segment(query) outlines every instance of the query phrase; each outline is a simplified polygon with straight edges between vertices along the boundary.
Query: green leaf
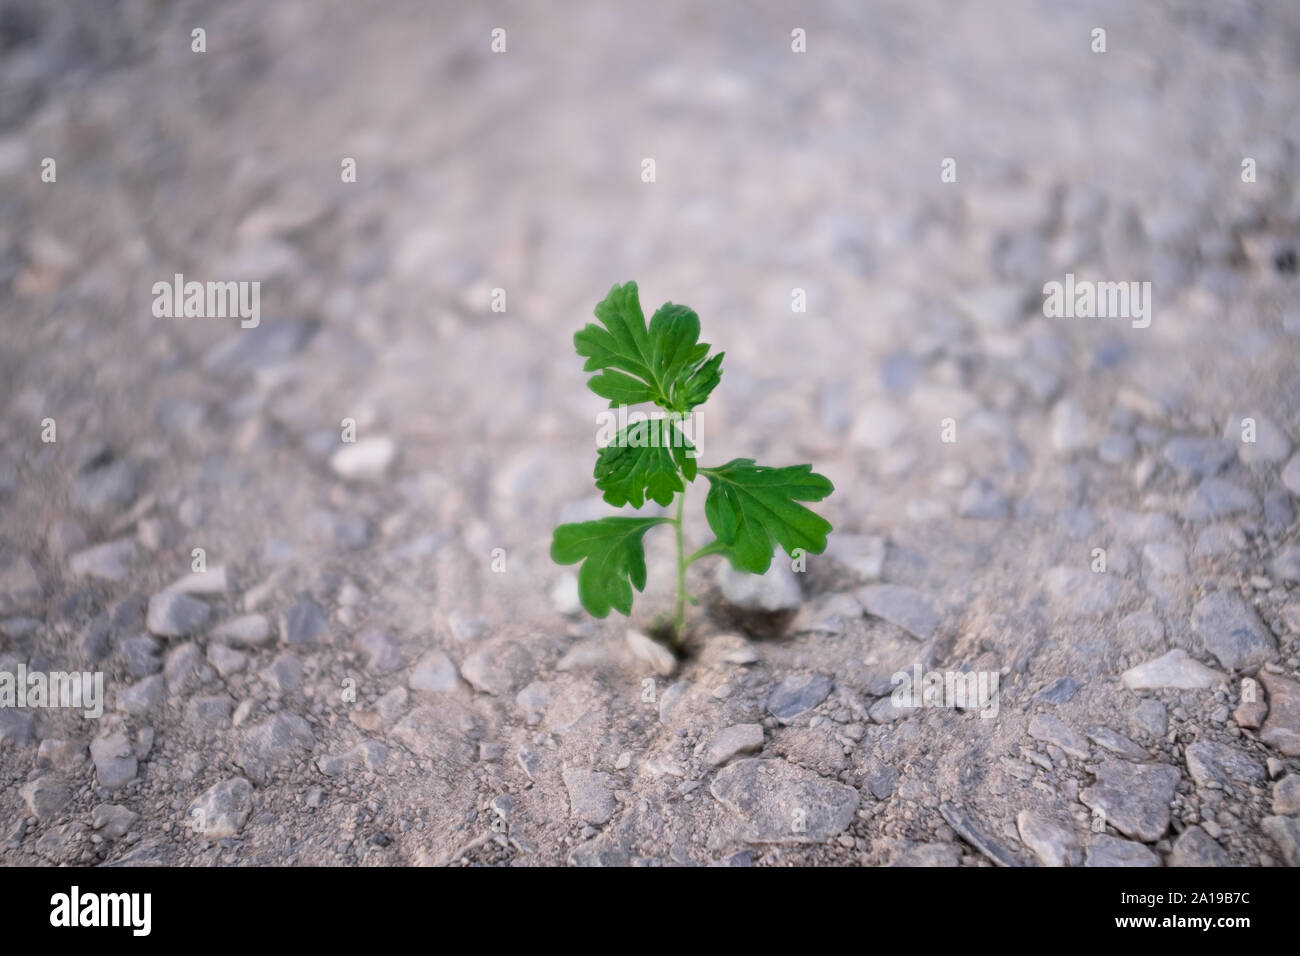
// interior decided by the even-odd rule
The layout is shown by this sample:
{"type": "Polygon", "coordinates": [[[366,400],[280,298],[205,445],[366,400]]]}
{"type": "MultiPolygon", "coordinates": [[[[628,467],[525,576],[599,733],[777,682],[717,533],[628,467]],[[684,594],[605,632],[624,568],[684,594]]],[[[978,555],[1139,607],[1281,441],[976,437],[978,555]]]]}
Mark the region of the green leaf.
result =
{"type": "Polygon", "coordinates": [[[706,519],[736,569],[762,574],[769,568],[776,543],[789,554],[796,547],[808,553],[822,553],[826,546],[826,536],[832,529],[828,521],[796,502],[822,500],[833,492],[833,485],[827,478],[811,471],[811,465],[771,468],[756,465],[752,459],[735,459],[720,467],[699,469],[711,483],[705,504],[706,519]]]}
{"type": "Polygon", "coordinates": [[[594,474],[596,486],[603,492],[605,501],[618,508],[628,503],[640,509],[647,497],[665,506],[671,503],[674,494],[684,490],[681,474],[694,481],[697,466],[693,446],[675,423],[664,417],[637,422],[624,428],[605,446],[598,451],[594,474]]]}
{"type": "Polygon", "coordinates": [[[700,325],[696,312],[684,306],[667,303],[654,314],[647,329],[635,281],[614,286],[604,300],[595,307],[595,314],[604,327],[589,323],[573,337],[576,352],[587,359],[584,370],[601,372],[587,382],[594,393],[610,400],[610,406],[654,402],[667,409],[685,412],[704,401],[720,380],[723,352],[708,358],[709,343],[699,343],[700,325]]]}
{"type": "Polygon", "coordinates": [[[626,616],[630,614],[633,598],[632,586],[643,591],[646,581],[646,568],[643,539],[645,532],[657,524],[672,523],[668,518],[607,517],[599,520],[561,525],[554,530],[551,554],[553,561],[565,565],[583,561],[578,574],[579,598],[585,609],[595,617],[604,619],[612,608],[626,616]]]}

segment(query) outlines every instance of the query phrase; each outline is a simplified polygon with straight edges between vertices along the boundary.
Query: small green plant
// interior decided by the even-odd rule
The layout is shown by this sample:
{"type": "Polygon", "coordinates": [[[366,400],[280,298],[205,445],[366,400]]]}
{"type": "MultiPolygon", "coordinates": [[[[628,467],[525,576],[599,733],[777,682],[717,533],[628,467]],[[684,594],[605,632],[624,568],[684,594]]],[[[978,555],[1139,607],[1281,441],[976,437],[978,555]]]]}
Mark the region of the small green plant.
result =
{"type": "Polygon", "coordinates": [[[665,412],[629,423],[598,451],[594,472],[595,484],[610,505],[641,508],[647,499],[666,507],[676,499],[675,518],[608,516],[599,520],[560,525],[554,532],[550,556],[561,565],[583,562],[577,577],[582,607],[600,619],[612,609],[630,615],[634,588],[644,590],[647,572],[643,538],[656,525],[672,525],[676,536],[677,592],[670,639],[679,650],[684,640],[686,567],[709,555],[724,555],[737,570],[758,574],[768,571],[777,544],[794,558],[794,552],[823,553],[832,525],[797,501],[822,501],[834,491],[832,483],[806,464],[779,468],[758,466],[753,459],[738,458],[716,467],[697,466],[695,448],[682,430],[682,422],[707,399],[721,377],[722,352],[709,356],[710,344],[699,342],[700,322],[694,310],[667,302],[654,314],[647,329],[635,281],[615,286],[594,311],[601,324],[589,323],[573,337],[577,353],[586,359],[584,370],[598,372],[587,385],[614,407],[653,403],[665,412]],[[709,483],[704,512],[715,539],[687,556],[683,544],[683,514],[686,486],[702,474],[709,483]]]}

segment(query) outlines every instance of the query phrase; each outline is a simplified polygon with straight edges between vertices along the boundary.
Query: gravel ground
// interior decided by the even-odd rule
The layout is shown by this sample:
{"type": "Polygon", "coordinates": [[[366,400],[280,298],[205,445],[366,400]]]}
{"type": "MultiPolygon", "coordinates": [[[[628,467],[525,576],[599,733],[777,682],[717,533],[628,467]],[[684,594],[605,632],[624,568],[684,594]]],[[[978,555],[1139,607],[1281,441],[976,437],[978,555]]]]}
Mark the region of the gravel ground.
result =
{"type": "MultiPolygon", "coordinates": [[[[1290,2],[855,4],[509,4],[278,2],[64,4],[0,1],[0,673],[102,672],[105,710],[0,706],[0,863],[363,865],[1296,865],[1300,857],[1300,304],[1297,298],[1300,8],[1290,2]],[[705,461],[812,462],[838,489],[819,509],[835,524],[829,550],[795,574],[783,560],[755,587],[706,560],[692,567],[689,652],[678,662],[628,636],[672,604],[671,534],[649,536],[650,584],[628,619],[593,620],[577,607],[575,577],[548,556],[553,525],[607,513],[590,480],[598,411],[570,341],[613,283],[637,279],[646,305],[688,302],[727,361],[699,443],[705,461]],[[260,281],[260,320],[155,317],[153,286],[180,273],[195,281],[260,281]],[[1151,282],[1149,321],[1045,316],[1043,286],[1078,280],[1151,282]],[[897,673],[998,689],[995,698],[897,697],[897,673]]],[[[700,482],[687,495],[687,537],[706,540],[700,482]]]]}

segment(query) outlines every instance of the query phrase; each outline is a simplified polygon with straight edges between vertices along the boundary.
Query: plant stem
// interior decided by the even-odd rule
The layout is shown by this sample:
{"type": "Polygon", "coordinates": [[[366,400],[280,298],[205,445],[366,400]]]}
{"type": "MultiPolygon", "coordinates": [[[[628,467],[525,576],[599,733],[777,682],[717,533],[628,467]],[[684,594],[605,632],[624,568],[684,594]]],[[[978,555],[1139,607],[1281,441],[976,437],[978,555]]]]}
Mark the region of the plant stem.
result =
{"type": "Polygon", "coordinates": [[[685,585],[685,575],[687,564],[684,554],[683,541],[683,522],[685,489],[678,495],[678,505],[674,524],[675,528],[677,555],[677,584],[676,603],[673,632],[673,644],[676,649],[680,649],[684,643],[685,585]]]}

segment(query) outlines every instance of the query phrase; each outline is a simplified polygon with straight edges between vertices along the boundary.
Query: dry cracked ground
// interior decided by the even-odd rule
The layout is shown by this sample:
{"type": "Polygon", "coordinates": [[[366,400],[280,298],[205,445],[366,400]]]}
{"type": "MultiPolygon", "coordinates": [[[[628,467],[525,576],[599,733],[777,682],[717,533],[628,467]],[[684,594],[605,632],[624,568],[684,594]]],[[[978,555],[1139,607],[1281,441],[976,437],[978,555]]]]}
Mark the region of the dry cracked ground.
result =
{"type": "MultiPolygon", "coordinates": [[[[465,4],[302,2],[58,4],[2,0],[0,41],[0,673],[102,672],[105,711],[0,706],[0,861],[7,864],[1280,865],[1300,862],[1300,323],[1296,269],[1300,243],[1300,8],[1289,2],[915,4],[465,4]],[[679,662],[636,636],[672,599],[671,534],[649,536],[650,583],[630,619],[593,620],[577,607],[575,577],[547,554],[553,525],[607,513],[591,482],[597,412],[570,340],[611,284],[637,279],[647,306],[686,301],[727,360],[699,442],[705,461],[813,462],[838,488],[820,507],[836,527],[828,552],[753,582],[695,564],[689,652],[679,662]],[[260,281],[261,322],[153,316],[151,287],[178,273],[196,281],[260,281]],[[1149,319],[1046,317],[1042,288],[1064,278],[1152,283],[1149,319]],[[997,678],[990,706],[899,706],[897,672],[997,678]]],[[[688,494],[687,538],[703,543],[702,481],[688,494]]]]}

